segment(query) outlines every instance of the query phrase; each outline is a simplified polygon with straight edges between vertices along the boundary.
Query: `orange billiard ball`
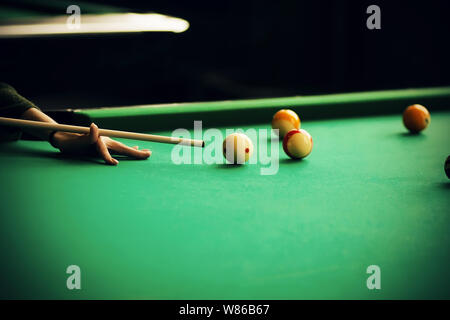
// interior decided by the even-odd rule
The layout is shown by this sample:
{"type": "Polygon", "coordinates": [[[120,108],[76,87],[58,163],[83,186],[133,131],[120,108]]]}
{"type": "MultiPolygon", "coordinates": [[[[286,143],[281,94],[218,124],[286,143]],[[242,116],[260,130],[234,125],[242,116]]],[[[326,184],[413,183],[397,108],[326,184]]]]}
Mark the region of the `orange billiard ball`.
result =
{"type": "Polygon", "coordinates": [[[302,159],[306,157],[311,153],[313,146],[313,140],[310,134],[306,130],[302,129],[293,129],[286,134],[283,140],[283,148],[286,154],[290,157],[294,159],[302,159]]]}
{"type": "Polygon", "coordinates": [[[292,110],[288,109],[282,109],[275,113],[272,120],[272,129],[279,129],[279,136],[284,137],[290,130],[295,129],[300,129],[300,119],[298,115],[292,110]]]}
{"type": "Polygon", "coordinates": [[[417,133],[425,129],[429,124],[431,120],[429,111],[423,106],[418,104],[414,104],[406,108],[403,114],[403,122],[405,126],[409,131],[413,133],[417,133]]]}

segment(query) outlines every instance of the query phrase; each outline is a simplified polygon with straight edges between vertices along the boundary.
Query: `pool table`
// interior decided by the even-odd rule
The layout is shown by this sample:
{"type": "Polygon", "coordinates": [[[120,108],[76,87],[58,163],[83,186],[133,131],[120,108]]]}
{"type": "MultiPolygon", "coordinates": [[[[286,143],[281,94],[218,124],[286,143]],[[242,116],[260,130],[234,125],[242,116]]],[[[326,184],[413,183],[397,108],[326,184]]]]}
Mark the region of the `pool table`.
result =
{"type": "MultiPolygon", "coordinates": [[[[236,166],[223,163],[176,164],[171,160],[174,145],[120,140],[126,143],[151,149],[153,153],[149,159],[141,161],[119,158],[119,166],[106,166],[99,159],[66,157],[43,141],[19,141],[0,144],[1,213],[0,218],[0,299],[450,299],[450,183],[444,172],[444,162],[450,151],[450,87],[441,87],[262,99],[136,106],[112,108],[61,110],[53,114],[63,122],[87,125],[92,121],[101,127],[169,135],[177,128],[185,128],[192,134],[194,120],[202,120],[203,130],[216,127],[223,135],[230,128],[270,130],[271,116],[279,108],[291,108],[299,114],[303,127],[313,136],[314,146],[311,155],[300,161],[290,160],[276,140],[265,141],[278,152],[276,174],[261,174],[264,165],[259,162],[236,166]],[[425,105],[431,112],[431,125],[420,134],[408,134],[402,123],[402,110],[414,102],[425,105]],[[72,264],[81,268],[81,290],[70,290],[66,287],[67,269],[72,264]],[[367,268],[372,265],[379,266],[381,273],[381,289],[368,289],[366,282],[368,277],[367,268]]],[[[206,147],[194,152],[204,152],[213,141],[206,140],[206,147]]],[[[257,161],[260,141],[254,141],[257,161]]]]}

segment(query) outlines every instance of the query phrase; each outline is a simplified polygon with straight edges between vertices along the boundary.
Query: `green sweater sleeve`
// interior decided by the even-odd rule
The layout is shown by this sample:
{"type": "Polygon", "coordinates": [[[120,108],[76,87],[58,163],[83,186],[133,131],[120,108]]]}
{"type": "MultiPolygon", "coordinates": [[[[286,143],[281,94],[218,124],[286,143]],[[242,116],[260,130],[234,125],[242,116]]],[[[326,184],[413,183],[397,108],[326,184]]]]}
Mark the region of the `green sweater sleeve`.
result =
{"type": "MultiPolygon", "coordinates": [[[[20,95],[14,88],[9,85],[5,83],[0,83],[0,117],[20,118],[23,113],[30,108],[39,108],[30,101],[20,95]]],[[[0,126],[0,141],[4,141],[15,140],[19,139],[21,135],[21,130],[16,128],[10,127],[0,126]]]]}

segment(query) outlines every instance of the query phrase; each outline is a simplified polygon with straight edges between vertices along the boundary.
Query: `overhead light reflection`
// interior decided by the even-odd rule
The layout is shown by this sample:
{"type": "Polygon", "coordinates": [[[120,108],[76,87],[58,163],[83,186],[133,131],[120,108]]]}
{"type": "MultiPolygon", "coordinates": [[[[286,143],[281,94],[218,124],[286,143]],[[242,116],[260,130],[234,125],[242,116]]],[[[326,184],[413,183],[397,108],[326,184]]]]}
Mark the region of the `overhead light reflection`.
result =
{"type": "Polygon", "coordinates": [[[70,16],[62,16],[29,20],[25,23],[15,23],[7,25],[0,25],[0,37],[22,37],[31,36],[54,35],[85,34],[125,33],[140,32],[169,32],[180,33],[186,31],[189,27],[189,22],[183,19],[153,13],[145,14],[127,13],[122,14],[102,14],[98,15],[88,14],[80,14],[80,24],[76,27],[67,23],[70,16]]]}

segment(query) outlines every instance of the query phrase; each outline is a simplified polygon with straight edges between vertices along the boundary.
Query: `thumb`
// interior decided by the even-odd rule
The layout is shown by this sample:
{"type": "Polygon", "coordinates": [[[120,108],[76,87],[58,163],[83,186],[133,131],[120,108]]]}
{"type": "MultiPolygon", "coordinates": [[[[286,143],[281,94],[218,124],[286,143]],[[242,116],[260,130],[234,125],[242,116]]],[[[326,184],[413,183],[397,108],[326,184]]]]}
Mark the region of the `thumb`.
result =
{"type": "Polygon", "coordinates": [[[97,126],[93,123],[91,123],[90,127],[90,131],[89,135],[90,143],[92,144],[96,143],[99,137],[99,130],[97,126]]]}

